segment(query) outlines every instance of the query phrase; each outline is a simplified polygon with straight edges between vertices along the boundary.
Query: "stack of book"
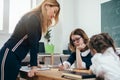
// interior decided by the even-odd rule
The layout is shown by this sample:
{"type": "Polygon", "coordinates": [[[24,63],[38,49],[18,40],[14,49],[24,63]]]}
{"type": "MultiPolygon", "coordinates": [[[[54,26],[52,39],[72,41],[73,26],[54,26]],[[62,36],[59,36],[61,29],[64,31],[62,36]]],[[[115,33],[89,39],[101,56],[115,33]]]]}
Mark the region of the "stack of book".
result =
{"type": "Polygon", "coordinates": [[[70,79],[86,79],[95,78],[97,77],[93,74],[91,74],[85,71],[81,72],[75,71],[63,71],[62,76],[62,77],[70,79]]]}

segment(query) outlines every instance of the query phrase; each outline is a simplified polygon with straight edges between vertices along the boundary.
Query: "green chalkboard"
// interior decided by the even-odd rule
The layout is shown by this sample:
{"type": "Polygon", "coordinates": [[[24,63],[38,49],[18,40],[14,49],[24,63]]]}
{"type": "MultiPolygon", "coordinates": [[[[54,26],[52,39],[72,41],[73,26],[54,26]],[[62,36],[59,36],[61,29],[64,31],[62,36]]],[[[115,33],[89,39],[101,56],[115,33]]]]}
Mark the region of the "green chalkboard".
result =
{"type": "Polygon", "coordinates": [[[101,31],[104,32],[108,32],[114,40],[117,47],[120,47],[120,0],[114,0],[104,3],[101,4],[101,31]]]}

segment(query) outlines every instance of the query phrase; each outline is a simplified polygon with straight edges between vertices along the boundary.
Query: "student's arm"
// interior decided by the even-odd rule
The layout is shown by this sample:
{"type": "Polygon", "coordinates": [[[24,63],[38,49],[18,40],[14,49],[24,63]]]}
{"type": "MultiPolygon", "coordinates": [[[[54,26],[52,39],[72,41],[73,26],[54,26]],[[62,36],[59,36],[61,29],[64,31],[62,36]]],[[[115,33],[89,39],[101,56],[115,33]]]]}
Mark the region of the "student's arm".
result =
{"type": "MultiPolygon", "coordinates": [[[[101,54],[98,53],[94,55],[92,59],[92,65],[90,67],[90,71],[91,69],[92,73],[96,74],[96,76],[100,76],[104,75],[104,70],[103,66],[105,66],[104,63],[103,64],[101,60],[103,60],[101,54]]],[[[106,65],[106,67],[107,67],[107,66],[106,65]]]]}
{"type": "Polygon", "coordinates": [[[70,68],[70,63],[66,61],[64,61],[62,66],[62,64],[59,65],[59,70],[64,70],[70,68]]]}
{"type": "Polygon", "coordinates": [[[82,59],[80,55],[81,51],[86,45],[84,44],[80,44],[80,45],[76,47],[76,56],[77,68],[81,69],[85,68],[85,63],[84,65],[82,59]]]}
{"type": "Polygon", "coordinates": [[[76,59],[76,55],[74,51],[69,57],[66,62],[65,60],[63,63],[63,66],[61,63],[59,66],[59,70],[64,70],[70,68],[70,66],[74,63],[76,59]]]}
{"type": "Polygon", "coordinates": [[[79,49],[77,47],[76,50],[76,65],[77,63],[76,68],[82,69],[83,68],[82,65],[82,60],[80,54],[81,53],[79,49]]]}

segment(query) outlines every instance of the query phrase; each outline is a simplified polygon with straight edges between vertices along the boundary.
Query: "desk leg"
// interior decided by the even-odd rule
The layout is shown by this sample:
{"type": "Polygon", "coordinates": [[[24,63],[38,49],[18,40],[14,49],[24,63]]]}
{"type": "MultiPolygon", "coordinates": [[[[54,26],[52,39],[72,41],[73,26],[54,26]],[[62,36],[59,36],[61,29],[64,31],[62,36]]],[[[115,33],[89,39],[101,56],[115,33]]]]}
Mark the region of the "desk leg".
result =
{"type": "Polygon", "coordinates": [[[54,65],[54,57],[52,53],[51,56],[51,65],[54,65]]]}
{"type": "Polygon", "coordinates": [[[42,57],[42,61],[45,65],[45,57],[46,56],[42,57]]]}
{"type": "Polygon", "coordinates": [[[50,65],[53,65],[54,63],[54,55],[52,53],[51,56],[46,56],[42,57],[42,63],[43,61],[45,65],[45,58],[48,57],[50,58],[50,65]]]}

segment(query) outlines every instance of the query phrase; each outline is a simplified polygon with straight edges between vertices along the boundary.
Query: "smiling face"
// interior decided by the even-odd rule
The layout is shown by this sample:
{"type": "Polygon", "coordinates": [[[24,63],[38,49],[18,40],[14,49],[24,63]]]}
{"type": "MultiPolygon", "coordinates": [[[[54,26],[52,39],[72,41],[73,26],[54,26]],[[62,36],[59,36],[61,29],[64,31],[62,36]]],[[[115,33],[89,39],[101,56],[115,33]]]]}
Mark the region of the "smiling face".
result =
{"type": "Polygon", "coordinates": [[[57,6],[50,5],[46,5],[47,14],[48,18],[48,19],[52,20],[51,19],[55,18],[56,15],[59,9],[57,6]]]}

